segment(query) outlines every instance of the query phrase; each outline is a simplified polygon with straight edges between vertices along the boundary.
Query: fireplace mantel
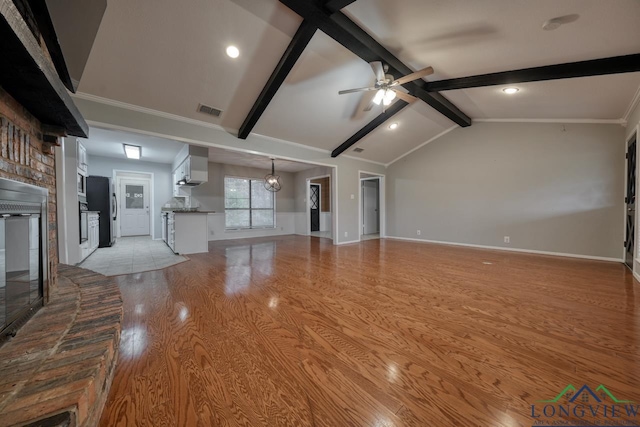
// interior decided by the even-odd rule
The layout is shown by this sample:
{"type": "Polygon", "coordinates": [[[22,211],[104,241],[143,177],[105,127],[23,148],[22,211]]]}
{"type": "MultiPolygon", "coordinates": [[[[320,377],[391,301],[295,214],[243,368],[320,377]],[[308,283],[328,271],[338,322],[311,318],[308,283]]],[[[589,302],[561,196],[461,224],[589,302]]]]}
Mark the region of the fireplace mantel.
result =
{"type": "Polygon", "coordinates": [[[3,55],[3,65],[0,69],[0,86],[46,127],[63,131],[70,135],[82,137],[88,137],[88,126],[72,99],[50,60],[45,53],[19,12],[12,0],[0,0],[0,49],[3,55]]]}

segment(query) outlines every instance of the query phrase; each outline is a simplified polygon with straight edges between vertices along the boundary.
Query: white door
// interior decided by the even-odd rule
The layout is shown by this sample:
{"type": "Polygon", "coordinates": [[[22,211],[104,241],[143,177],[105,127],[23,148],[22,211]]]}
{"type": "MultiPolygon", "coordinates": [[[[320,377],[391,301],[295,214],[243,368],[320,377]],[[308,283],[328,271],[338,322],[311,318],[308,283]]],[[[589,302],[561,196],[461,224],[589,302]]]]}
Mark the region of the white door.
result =
{"type": "Polygon", "coordinates": [[[135,236],[150,235],[149,189],[150,185],[148,180],[136,179],[131,179],[127,178],[120,181],[120,218],[121,236],[135,236]]]}
{"type": "Polygon", "coordinates": [[[362,181],[363,218],[363,234],[372,234],[379,233],[379,180],[366,180],[362,181]]]}

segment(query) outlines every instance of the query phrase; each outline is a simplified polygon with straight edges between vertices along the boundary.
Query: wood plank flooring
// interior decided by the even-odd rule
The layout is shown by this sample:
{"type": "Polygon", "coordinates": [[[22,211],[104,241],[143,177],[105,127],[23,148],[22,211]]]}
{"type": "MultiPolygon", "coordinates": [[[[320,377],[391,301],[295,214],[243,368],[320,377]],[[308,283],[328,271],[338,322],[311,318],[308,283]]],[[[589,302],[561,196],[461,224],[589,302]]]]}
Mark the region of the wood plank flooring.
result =
{"type": "Polygon", "coordinates": [[[210,253],[190,256],[191,261],[158,271],[115,277],[122,291],[125,309],[120,358],[110,395],[101,420],[101,426],[451,426],[532,426],[531,405],[555,396],[568,385],[604,385],[618,398],[640,402],[640,288],[622,264],[383,240],[336,247],[328,240],[296,236],[210,243],[210,253]]]}

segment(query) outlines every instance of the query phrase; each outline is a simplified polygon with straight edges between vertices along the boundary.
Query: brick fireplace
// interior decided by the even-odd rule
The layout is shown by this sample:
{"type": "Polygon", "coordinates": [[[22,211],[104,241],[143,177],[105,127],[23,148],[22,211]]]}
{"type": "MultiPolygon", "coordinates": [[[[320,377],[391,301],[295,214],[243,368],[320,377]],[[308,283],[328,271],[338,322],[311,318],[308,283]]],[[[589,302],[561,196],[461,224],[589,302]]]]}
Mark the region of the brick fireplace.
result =
{"type": "Polygon", "coordinates": [[[0,177],[33,185],[47,189],[49,193],[48,202],[48,268],[49,280],[47,281],[49,288],[44,290],[45,299],[57,285],[58,246],[57,241],[56,194],[55,159],[49,144],[43,141],[42,124],[4,90],[0,86],[0,177]]]}

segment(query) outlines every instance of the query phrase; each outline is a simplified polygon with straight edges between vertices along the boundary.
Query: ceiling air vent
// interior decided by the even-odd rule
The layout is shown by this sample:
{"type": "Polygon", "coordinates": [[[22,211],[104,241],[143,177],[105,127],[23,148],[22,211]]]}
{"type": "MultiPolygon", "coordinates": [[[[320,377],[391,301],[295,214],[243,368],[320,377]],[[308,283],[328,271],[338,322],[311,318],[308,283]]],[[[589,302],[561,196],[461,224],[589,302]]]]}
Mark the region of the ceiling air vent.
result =
{"type": "Polygon", "coordinates": [[[198,112],[210,115],[215,117],[219,117],[221,115],[222,111],[222,110],[209,106],[203,104],[199,104],[198,108],[198,112]]]}
{"type": "Polygon", "coordinates": [[[357,147],[359,148],[354,148],[354,150],[352,151],[359,153],[363,152],[365,150],[362,148],[357,147]]]}

